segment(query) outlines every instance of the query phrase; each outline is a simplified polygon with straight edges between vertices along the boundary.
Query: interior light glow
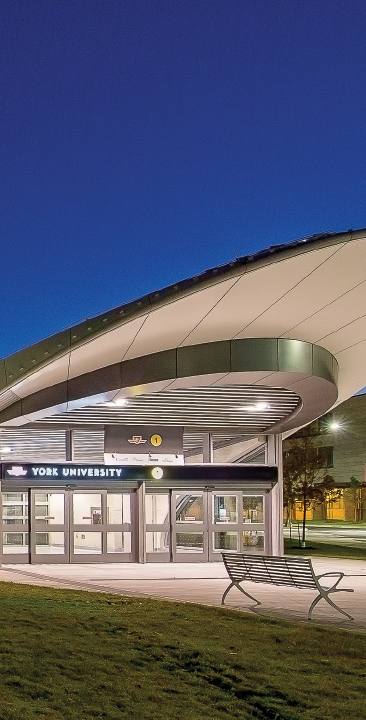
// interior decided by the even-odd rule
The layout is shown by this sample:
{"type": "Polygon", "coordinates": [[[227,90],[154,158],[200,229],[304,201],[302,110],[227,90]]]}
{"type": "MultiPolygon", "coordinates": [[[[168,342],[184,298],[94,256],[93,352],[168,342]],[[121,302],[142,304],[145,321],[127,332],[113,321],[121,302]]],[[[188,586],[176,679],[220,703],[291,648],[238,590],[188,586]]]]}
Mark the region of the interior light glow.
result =
{"type": "Polygon", "coordinates": [[[341,428],[341,424],[339,422],[335,421],[334,421],[329,425],[329,429],[333,431],[341,428]]]}
{"type": "Polygon", "coordinates": [[[4,453],[9,453],[11,452],[11,448],[6,446],[4,447],[3,447],[1,451],[4,453]]]}

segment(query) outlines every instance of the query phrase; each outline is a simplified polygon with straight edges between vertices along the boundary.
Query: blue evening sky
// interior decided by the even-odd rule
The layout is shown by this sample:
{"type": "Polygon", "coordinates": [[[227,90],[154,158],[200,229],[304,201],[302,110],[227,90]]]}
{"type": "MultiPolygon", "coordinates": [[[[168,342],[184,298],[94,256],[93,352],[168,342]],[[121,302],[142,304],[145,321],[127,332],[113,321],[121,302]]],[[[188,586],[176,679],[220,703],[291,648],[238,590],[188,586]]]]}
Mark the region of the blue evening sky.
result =
{"type": "Polygon", "coordinates": [[[0,205],[1,259],[0,357],[93,314],[216,265],[264,247],[327,230],[337,231],[366,226],[365,188],[366,114],[366,5],[358,0],[17,0],[3,1],[0,9],[1,95],[1,201],[0,205]]]}

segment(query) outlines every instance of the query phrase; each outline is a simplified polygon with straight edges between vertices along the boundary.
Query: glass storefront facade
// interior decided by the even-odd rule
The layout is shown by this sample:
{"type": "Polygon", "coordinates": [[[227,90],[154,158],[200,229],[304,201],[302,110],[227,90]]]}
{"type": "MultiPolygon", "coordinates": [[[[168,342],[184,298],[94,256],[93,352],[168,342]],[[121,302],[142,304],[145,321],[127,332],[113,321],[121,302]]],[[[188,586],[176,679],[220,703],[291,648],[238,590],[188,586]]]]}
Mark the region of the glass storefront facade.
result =
{"type": "Polygon", "coordinates": [[[174,490],[152,491],[146,488],[143,508],[139,507],[136,491],[124,492],[110,492],[106,489],[95,491],[53,489],[49,492],[32,488],[27,491],[2,491],[2,563],[87,562],[123,562],[136,561],[138,554],[138,537],[142,532],[144,560],[148,562],[210,561],[221,560],[221,551],[264,552],[266,535],[264,509],[269,500],[268,494],[249,494],[245,491],[205,490],[174,490]]]}
{"type": "Polygon", "coordinates": [[[169,468],[170,479],[138,479],[135,468],[131,472],[132,480],[128,478],[128,468],[117,469],[113,476],[111,468],[73,466],[73,482],[60,487],[58,481],[52,478],[62,471],[68,478],[71,466],[14,466],[3,479],[1,486],[1,555],[3,563],[160,562],[221,561],[221,551],[270,552],[271,542],[271,489],[277,485],[273,467],[271,481],[267,471],[253,470],[213,466],[202,466],[174,469],[169,468]],[[30,469],[34,474],[34,479],[12,477],[15,471],[23,475],[30,469]],[[209,484],[210,474],[215,480],[215,484],[209,484]],[[177,482],[175,475],[180,475],[181,480],[177,482]],[[107,480],[101,480],[108,471],[107,480]]]}

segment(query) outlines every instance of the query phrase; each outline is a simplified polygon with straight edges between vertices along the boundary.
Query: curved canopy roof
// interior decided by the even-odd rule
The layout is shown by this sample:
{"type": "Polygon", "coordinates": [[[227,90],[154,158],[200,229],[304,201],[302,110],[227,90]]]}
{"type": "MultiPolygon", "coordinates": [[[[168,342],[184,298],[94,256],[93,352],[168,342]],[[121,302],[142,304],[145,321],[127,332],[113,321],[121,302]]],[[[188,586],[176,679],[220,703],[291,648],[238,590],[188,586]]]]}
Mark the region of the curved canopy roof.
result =
{"type": "MultiPolygon", "coordinates": [[[[0,365],[0,424],[18,425],[42,419],[93,422],[115,421],[116,409],[102,403],[130,397],[129,408],[134,408],[132,424],[143,418],[178,418],[179,402],[185,406],[184,425],[197,425],[197,415],[207,416],[207,426],[212,422],[212,411],[216,415],[215,426],[230,427],[243,425],[243,415],[235,415],[235,405],[242,402],[240,393],[249,392],[247,406],[258,404],[265,393],[267,398],[259,409],[263,416],[262,431],[290,429],[309,421],[355,393],[366,384],[366,315],[363,311],[366,297],[366,229],[318,236],[271,248],[209,271],[92,318],[6,358],[0,365]],[[275,404],[281,397],[288,405],[274,413],[275,404]],[[234,414],[229,423],[224,411],[228,403],[234,414]],[[89,417],[79,413],[87,406],[89,417]],[[197,413],[197,397],[203,411],[197,413]]],[[[125,407],[120,410],[121,421],[126,422],[130,416],[125,407]]]]}

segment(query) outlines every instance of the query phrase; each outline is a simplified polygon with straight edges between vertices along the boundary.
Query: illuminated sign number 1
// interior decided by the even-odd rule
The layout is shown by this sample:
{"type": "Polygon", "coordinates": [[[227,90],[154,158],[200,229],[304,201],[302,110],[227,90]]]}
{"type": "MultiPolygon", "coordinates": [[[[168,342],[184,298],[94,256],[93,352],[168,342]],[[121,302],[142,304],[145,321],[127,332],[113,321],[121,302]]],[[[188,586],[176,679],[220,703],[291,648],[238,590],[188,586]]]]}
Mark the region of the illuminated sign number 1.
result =
{"type": "Polygon", "coordinates": [[[156,447],[160,446],[160,445],[162,442],[162,438],[159,434],[155,434],[151,436],[151,444],[156,447]]]}

